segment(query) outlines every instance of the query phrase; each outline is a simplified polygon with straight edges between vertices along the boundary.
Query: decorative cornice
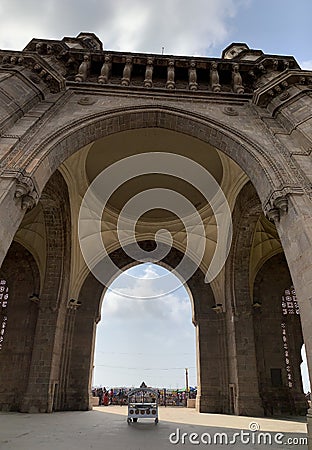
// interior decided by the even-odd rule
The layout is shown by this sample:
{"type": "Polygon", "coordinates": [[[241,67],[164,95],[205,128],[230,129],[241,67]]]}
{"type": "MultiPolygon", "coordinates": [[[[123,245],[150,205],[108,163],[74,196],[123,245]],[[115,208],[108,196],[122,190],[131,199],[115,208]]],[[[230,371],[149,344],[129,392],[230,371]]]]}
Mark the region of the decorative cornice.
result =
{"type": "Polygon", "coordinates": [[[296,69],[300,69],[294,58],[290,56],[265,55],[262,51],[253,50],[244,45],[244,51],[235,56],[218,58],[135,53],[125,53],[113,51],[104,51],[100,41],[93,33],[81,33],[75,38],[65,38],[61,41],[33,39],[22,52],[16,52],[0,51],[0,61],[3,66],[27,66],[33,72],[28,76],[32,82],[38,85],[42,79],[52,91],[64,89],[65,82],[73,82],[86,84],[96,83],[104,88],[108,84],[114,86],[126,86],[151,90],[159,89],[199,91],[203,93],[235,93],[241,96],[253,94],[258,87],[264,85],[281,74],[296,69]]]}
{"type": "Polygon", "coordinates": [[[55,93],[65,89],[65,80],[62,74],[60,74],[58,69],[53,67],[53,66],[50,62],[45,60],[40,54],[33,54],[22,52],[16,52],[1,50],[0,53],[0,70],[3,71],[13,71],[11,70],[22,72],[33,84],[39,85],[43,82],[48,88],[50,92],[55,93]]]}
{"type": "Polygon", "coordinates": [[[275,77],[266,83],[260,88],[254,91],[253,99],[253,103],[258,106],[265,107],[274,100],[279,104],[281,104],[290,98],[291,98],[291,94],[289,90],[291,86],[296,85],[304,86],[308,89],[311,89],[312,85],[312,72],[308,71],[296,70],[288,70],[279,74],[277,73],[275,77]]]}

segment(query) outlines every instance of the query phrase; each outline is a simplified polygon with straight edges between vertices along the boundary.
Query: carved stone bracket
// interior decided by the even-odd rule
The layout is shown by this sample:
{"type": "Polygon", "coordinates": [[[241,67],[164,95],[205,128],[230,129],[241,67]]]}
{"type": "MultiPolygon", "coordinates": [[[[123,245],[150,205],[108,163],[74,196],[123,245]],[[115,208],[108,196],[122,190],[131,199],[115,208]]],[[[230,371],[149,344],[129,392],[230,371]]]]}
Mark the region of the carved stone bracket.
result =
{"type": "Polygon", "coordinates": [[[102,84],[107,84],[111,75],[112,65],[112,60],[111,55],[106,55],[104,61],[104,63],[101,70],[101,74],[98,78],[98,82],[102,84]]]}
{"type": "Polygon", "coordinates": [[[167,77],[166,88],[169,89],[174,89],[175,87],[175,83],[174,78],[175,80],[175,73],[174,60],[170,60],[168,61],[167,72],[167,77]]]}
{"type": "Polygon", "coordinates": [[[78,71],[78,72],[75,77],[75,81],[78,82],[82,82],[86,81],[90,71],[91,63],[90,56],[88,55],[84,55],[83,61],[80,65],[78,71]]]}
{"type": "Polygon", "coordinates": [[[38,203],[39,197],[33,182],[31,178],[20,173],[18,173],[16,177],[17,181],[16,182],[16,188],[14,196],[21,199],[21,207],[23,210],[27,210],[31,209],[38,203]]]}
{"type": "Polygon", "coordinates": [[[269,202],[265,210],[265,213],[269,220],[275,223],[279,221],[282,215],[286,214],[288,210],[288,200],[287,195],[288,194],[284,195],[280,192],[278,193],[273,193],[269,202]]]}
{"type": "Polygon", "coordinates": [[[222,304],[218,303],[212,307],[212,310],[218,314],[224,313],[224,309],[222,304]]]}
{"type": "Polygon", "coordinates": [[[188,70],[189,80],[189,89],[192,90],[197,90],[198,88],[197,78],[196,67],[196,62],[192,60],[190,63],[190,66],[188,70]]]}
{"type": "Polygon", "coordinates": [[[127,57],[123,71],[123,76],[121,81],[121,85],[124,86],[129,86],[130,84],[131,77],[133,65],[133,62],[131,57],[127,57]]]}
{"type": "Polygon", "coordinates": [[[289,195],[294,194],[300,195],[303,194],[302,188],[290,187],[285,187],[285,188],[273,192],[270,196],[268,200],[265,204],[263,208],[265,214],[269,220],[275,223],[279,221],[282,216],[288,212],[288,199],[289,195]]]}
{"type": "Polygon", "coordinates": [[[242,78],[239,72],[239,65],[234,63],[232,71],[232,76],[233,90],[235,93],[242,94],[244,93],[244,88],[242,82],[242,78]]]}
{"type": "Polygon", "coordinates": [[[211,87],[213,92],[221,92],[221,86],[219,82],[218,65],[216,62],[212,62],[210,72],[210,81],[211,87]]]}
{"type": "Polygon", "coordinates": [[[76,299],[70,299],[67,304],[67,309],[70,310],[74,310],[74,311],[78,309],[81,305],[81,302],[76,299]]]}
{"type": "Polygon", "coordinates": [[[145,78],[143,83],[144,87],[146,87],[151,88],[153,84],[152,80],[153,72],[153,60],[152,58],[148,58],[145,73],[145,78]]]}

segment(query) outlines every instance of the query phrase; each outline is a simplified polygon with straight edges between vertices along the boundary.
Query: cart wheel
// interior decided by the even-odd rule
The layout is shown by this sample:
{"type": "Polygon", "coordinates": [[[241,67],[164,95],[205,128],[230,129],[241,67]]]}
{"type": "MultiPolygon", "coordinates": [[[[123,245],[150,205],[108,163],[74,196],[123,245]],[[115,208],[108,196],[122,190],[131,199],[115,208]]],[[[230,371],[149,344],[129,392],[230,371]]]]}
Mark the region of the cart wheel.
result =
{"type": "Polygon", "coordinates": [[[131,418],[127,418],[127,423],[130,424],[131,422],[131,418]]]}
{"type": "Polygon", "coordinates": [[[158,424],[158,418],[155,418],[155,424],[158,424]]]}
{"type": "Polygon", "coordinates": [[[137,422],[138,419],[137,418],[133,418],[133,422],[137,422]]]}

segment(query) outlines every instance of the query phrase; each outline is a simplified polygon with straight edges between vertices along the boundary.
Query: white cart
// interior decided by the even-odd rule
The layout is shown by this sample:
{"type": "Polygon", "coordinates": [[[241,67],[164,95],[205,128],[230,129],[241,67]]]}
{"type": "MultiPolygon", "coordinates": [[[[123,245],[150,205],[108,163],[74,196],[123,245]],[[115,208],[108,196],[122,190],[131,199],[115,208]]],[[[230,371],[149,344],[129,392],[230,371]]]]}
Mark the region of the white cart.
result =
{"type": "Polygon", "coordinates": [[[157,425],[158,421],[158,393],[156,390],[149,388],[138,388],[130,391],[128,395],[128,412],[127,421],[129,425],[132,422],[137,422],[139,418],[149,419],[153,419],[157,425]]]}

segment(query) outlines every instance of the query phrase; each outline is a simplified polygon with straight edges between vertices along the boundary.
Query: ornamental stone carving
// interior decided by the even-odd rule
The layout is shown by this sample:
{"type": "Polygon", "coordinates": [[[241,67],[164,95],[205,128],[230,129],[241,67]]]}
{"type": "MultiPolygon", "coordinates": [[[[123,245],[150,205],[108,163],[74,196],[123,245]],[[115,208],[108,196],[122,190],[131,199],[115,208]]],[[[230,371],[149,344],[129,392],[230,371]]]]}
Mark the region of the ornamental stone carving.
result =
{"type": "Polygon", "coordinates": [[[76,76],[75,77],[75,81],[78,82],[82,82],[86,81],[89,74],[90,66],[91,64],[89,55],[84,55],[84,58],[82,63],[80,64],[78,72],[76,76]]]}
{"type": "Polygon", "coordinates": [[[132,69],[133,65],[132,62],[132,58],[128,57],[126,60],[125,66],[123,72],[123,76],[121,81],[121,85],[124,86],[129,86],[130,84],[132,69]]]}
{"type": "Polygon", "coordinates": [[[36,52],[39,54],[43,54],[44,52],[44,44],[42,42],[38,42],[36,45],[36,52]]]}
{"type": "Polygon", "coordinates": [[[79,300],[75,299],[70,299],[67,304],[68,311],[69,310],[74,310],[74,311],[78,309],[81,305],[82,304],[79,300]]]}
{"type": "Polygon", "coordinates": [[[238,64],[234,64],[233,67],[232,75],[233,91],[238,94],[243,94],[244,92],[244,88],[242,84],[242,78],[239,72],[239,66],[238,64]]]}
{"type": "Polygon", "coordinates": [[[107,84],[111,75],[112,65],[111,57],[110,55],[106,55],[104,61],[104,63],[102,67],[100,76],[98,78],[98,82],[102,84],[107,84]]]}
{"type": "Polygon", "coordinates": [[[284,60],[283,63],[284,66],[284,70],[288,70],[290,68],[290,64],[288,60],[284,60]]]}
{"type": "Polygon", "coordinates": [[[54,52],[52,45],[48,44],[47,47],[47,53],[48,55],[52,55],[54,52]]]}
{"type": "Polygon", "coordinates": [[[218,66],[216,62],[214,62],[211,64],[210,75],[210,80],[211,88],[213,92],[220,92],[221,90],[221,86],[219,82],[219,78],[218,69],[217,71],[218,66]]]}
{"type": "Polygon", "coordinates": [[[278,61],[279,60],[275,59],[274,58],[272,66],[274,71],[277,71],[278,69],[278,61]]]}
{"type": "Polygon", "coordinates": [[[174,60],[169,60],[167,70],[167,77],[166,88],[169,89],[174,89],[175,87],[175,83],[174,78],[175,80],[175,75],[174,60]]]}
{"type": "Polygon", "coordinates": [[[191,61],[190,64],[189,71],[188,69],[189,81],[189,89],[192,90],[197,90],[198,88],[197,78],[196,65],[195,61],[191,61]]]}
{"type": "Polygon", "coordinates": [[[24,210],[32,209],[37,203],[39,199],[39,197],[36,191],[32,179],[29,177],[21,175],[23,174],[18,174],[16,178],[17,178],[15,193],[15,198],[21,199],[21,208],[24,210]]]}
{"type": "Polygon", "coordinates": [[[284,195],[280,192],[278,193],[273,193],[270,200],[267,205],[265,209],[265,213],[269,220],[275,223],[279,221],[281,216],[287,213],[288,209],[288,200],[287,195],[288,194],[284,195]]]}
{"type": "Polygon", "coordinates": [[[148,87],[151,88],[153,84],[152,80],[153,72],[153,59],[151,58],[150,57],[147,61],[147,63],[145,73],[145,78],[143,83],[144,87],[148,87]]]}

